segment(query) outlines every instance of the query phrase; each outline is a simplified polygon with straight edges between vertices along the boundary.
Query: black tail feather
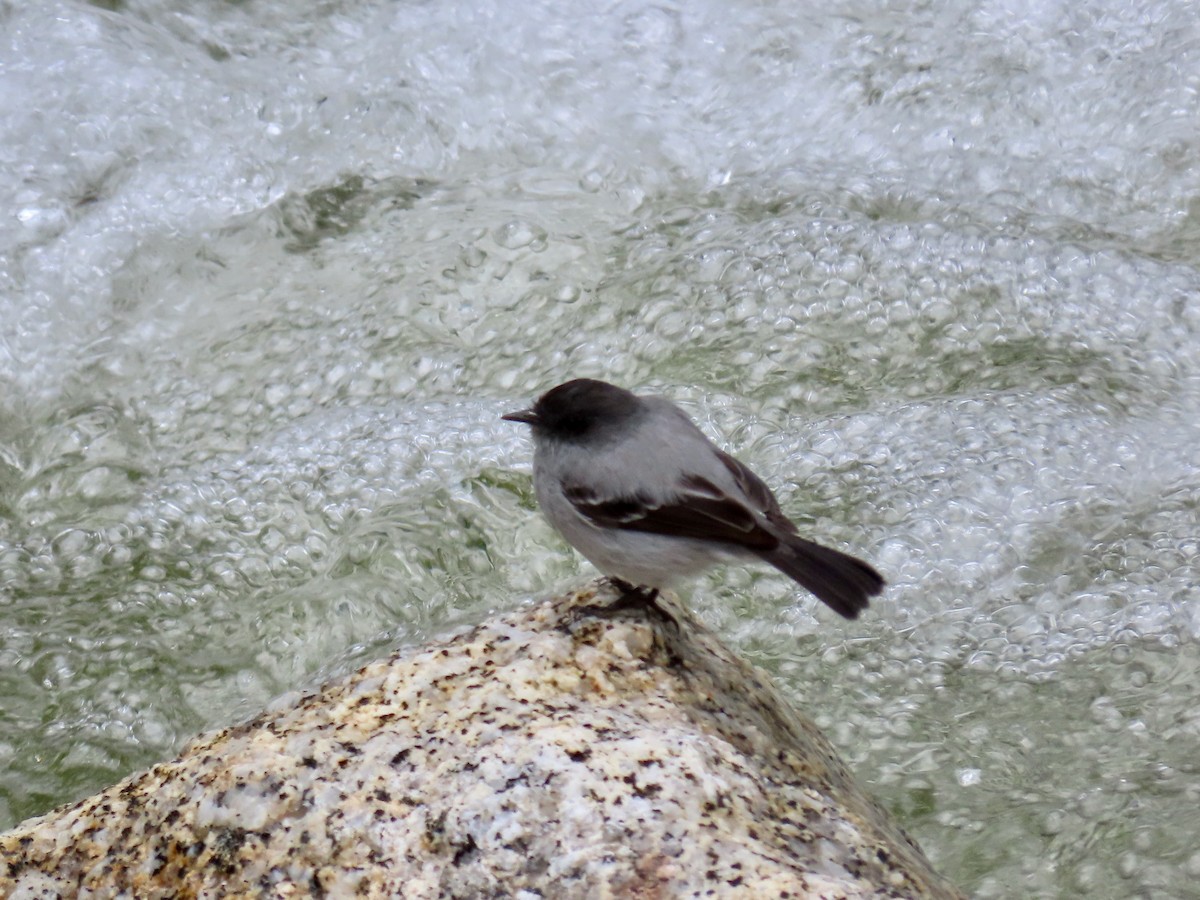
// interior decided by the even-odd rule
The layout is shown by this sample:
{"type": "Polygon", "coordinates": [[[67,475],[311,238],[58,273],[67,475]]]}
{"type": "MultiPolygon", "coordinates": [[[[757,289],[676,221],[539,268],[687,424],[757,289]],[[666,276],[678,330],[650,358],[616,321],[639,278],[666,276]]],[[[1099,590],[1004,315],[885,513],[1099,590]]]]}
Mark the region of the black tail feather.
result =
{"type": "Polygon", "coordinates": [[[853,619],[869,605],[869,597],[879,595],[886,582],[873,567],[855,557],[789,534],[775,549],[761,554],[762,558],[806,588],[835,611],[846,618],[853,619]]]}

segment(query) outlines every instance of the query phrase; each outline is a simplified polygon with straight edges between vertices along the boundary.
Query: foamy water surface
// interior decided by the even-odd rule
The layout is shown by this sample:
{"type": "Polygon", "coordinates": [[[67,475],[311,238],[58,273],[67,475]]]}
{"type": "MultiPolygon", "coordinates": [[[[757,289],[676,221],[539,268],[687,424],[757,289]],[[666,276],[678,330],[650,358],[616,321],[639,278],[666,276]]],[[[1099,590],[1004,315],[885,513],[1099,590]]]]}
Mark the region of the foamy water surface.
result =
{"type": "Polygon", "coordinates": [[[101,788],[176,751],[191,735],[247,715],[278,694],[591,575],[535,513],[526,434],[497,416],[570,376],[587,375],[673,396],[724,446],[760,470],[807,533],[873,560],[891,585],[860,622],[844,623],[770,570],[727,568],[696,584],[690,599],[706,620],[783,684],[947,875],[978,897],[1187,897],[1200,873],[1200,459],[1200,23],[1187,2],[672,3],[137,2],[0,3],[0,785],[0,828],[101,788]]]}

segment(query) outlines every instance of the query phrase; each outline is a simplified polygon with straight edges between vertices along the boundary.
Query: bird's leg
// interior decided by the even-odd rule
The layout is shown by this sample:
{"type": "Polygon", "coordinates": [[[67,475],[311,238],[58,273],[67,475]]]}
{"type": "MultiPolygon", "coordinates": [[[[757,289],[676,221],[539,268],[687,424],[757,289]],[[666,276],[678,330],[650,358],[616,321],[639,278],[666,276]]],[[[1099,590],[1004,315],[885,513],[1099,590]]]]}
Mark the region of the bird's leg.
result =
{"type": "Polygon", "coordinates": [[[646,586],[635,585],[615,577],[610,577],[609,582],[621,592],[621,597],[613,604],[607,608],[612,611],[618,611],[623,609],[642,608],[664,620],[675,624],[674,616],[658,603],[660,592],[658,588],[650,588],[646,586]]]}
{"type": "Polygon", "coordinates": [[[609,577],[610,583],[622,593],[621,601],[625,606],[634,602],[653,603],[659,595],[659,589],[640,585],[636,585],[615,577],[609,577]]]}
{"type": "Polygon", "coordinates": [[[643,592],[645,589],[619,578],[611,575],[608,579],[610,583],[625,595],[639,593],[643,592]]]}

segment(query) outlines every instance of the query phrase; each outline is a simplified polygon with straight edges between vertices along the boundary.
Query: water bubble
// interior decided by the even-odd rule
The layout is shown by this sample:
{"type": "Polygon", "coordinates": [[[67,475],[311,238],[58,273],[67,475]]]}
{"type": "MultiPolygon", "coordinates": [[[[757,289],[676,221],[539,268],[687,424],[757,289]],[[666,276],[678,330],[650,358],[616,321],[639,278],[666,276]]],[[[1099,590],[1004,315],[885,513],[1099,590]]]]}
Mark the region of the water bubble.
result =
{"type": "Polygon", "coordinates": [[[1188,857],[1184,865],[1184,869],[1189,876],[1200,878],[1200,851],[1197,851],[1188,857]]]}
{"type": "Polygon", "coordinates": [[[977,768],[964,768],[958,770],[956,774],[957,779],[960,785],[964,787],[974,786],[980,784],[982,780],[982,771],[977,768]]]}
{"type": "Polygon", "coordinates": [[[494,240],[502,247],[512,250],[523,248],[535,242],[545,241],[547,235],[545,230],[534,224],[523,220],[512,220],[496,229],[493,235],[494,240]]]}
{"type": "Polygon", "coordinates": [[[478,268],[484,264],[487,259],[487,253],[476,245],[472,244],[464,247],[459,256],[460,262],[465,266],[472,269],[478,268]]]}

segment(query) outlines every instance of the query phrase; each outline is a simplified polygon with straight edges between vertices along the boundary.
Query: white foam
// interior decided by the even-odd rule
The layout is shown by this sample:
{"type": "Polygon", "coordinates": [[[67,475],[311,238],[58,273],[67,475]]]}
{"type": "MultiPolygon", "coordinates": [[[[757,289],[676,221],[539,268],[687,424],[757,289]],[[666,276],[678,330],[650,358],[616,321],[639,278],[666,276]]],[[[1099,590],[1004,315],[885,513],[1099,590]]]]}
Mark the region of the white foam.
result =
{"type": "MultiPolygon", "coordinates": [[[[832,626],[784,580],[767,572],[727,569],[697,587],[694,603],[822,710],[835,739],[860,751],[899,809],[915,803],[913,827],[948,847],[999,816],[1002,778],[1033,780],[1030,749],[998,742],[996,751],[957,723],[979,717],[991,734],[1052,720],[1063,742],[1042,750],[1061,773],[1027,804],[1037,816],[1096,785],[1072,780],[1077,746],[1112,748],[1089,768],[1098,783],[1144,767],[1145,716],[1083,696],[1091,686],[1183,715],[1200,623],[1195,607],[1198,280],[1194,269],[1198,34],[1190,5],[996,2],[889,9],[849,1],[817,9],[701,3],[369,4],[345,1],[298,18],[291,4],[123,3],[117,13],[63,1],[18,5],[5,14],[0,123],[0,437],[0,698],[20,733],[0,804],[27,815],[26,797],[83,782],[28,761],[66,735],[86,749],[65,766],[99,781],[165,755],[187,734],[396,639],[412,639],[587,572],[529,507],[527,437],[495,416],[574,374],[667,391],[768,480],[807,532],[874,560],[892,585],[860,625],[832,626]],[[828,678],[844,690],[812,694],[828,678]]],[[[1056,840],[1082,847],[1088,822],[1118,813],[1119,797],[1057,817],[1056,840]]],[[[1059,876],[998,861],[977,888],[1016,879],[1049,892],[1059,876]]],[[[1148,791],[1138,830],[1175,810],[1148,791]]],[[[1151,864],[1120,881],[1129,893],[1156,888],[1151,864]]],[[[1008,843],[1042,859],[1040,837],[1017,830],[1008,843]]],[[[1164,777],[1178,797],[1196,789],[1186,774],[1164,777]]]]}

